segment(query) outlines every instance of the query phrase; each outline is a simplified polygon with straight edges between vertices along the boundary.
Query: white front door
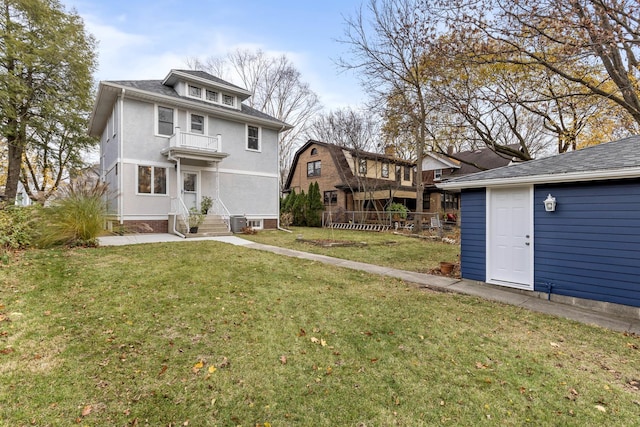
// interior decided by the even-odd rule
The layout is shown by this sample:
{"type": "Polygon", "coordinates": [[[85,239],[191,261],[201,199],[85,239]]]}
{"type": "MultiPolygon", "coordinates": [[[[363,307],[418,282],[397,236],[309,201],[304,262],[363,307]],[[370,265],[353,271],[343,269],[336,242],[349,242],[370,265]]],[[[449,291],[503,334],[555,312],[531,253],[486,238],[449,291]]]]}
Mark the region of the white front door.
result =
{"type": "Polygon", "coordinates": [[[488,189],[487,257],[487,282],[524,289],[533,290],[533,253],[532,188],[522,188],[488,189]]]}
{"type": "Polygon", "coordinates": [[[182,187],[181,191],[182,195],[182,198],[187,209],[191,209],[193,207],[197,208],[197,205],[199,197],[199,174],[196,172],[186,171],[182,171],[182,187]]]}

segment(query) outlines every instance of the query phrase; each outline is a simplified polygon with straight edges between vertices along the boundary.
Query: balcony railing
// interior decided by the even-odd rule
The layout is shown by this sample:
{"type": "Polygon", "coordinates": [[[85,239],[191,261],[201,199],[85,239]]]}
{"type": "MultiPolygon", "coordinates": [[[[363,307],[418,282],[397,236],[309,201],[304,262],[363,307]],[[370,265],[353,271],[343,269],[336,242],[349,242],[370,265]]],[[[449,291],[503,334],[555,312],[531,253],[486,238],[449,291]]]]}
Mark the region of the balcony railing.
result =
{"type": "Polygon", "coordinates": [[[222,138],[220,134],[213,136],[182,132],[179,127],[177,127],[174,134],[169,138],[169,148],[184,148],[207,151],[220,152],[221,150],[221,143],[222,138]]]}

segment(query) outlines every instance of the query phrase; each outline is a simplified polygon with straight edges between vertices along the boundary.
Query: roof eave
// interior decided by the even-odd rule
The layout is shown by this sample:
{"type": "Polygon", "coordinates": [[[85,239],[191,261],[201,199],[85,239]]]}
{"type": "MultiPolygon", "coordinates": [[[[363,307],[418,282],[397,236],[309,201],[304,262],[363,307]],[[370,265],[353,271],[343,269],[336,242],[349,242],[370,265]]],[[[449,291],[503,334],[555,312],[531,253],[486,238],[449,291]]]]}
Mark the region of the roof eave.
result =
{"type": "Polygon", "coordinates": [[[176,70],[171,70],[162,83],[166,85],[173,86],[178,80],[182,80],[194,82],[210,86],[215,86],[238,96],[243,100],[249,98],[252,94],[251,92],[245,89],[223,84],[223,83],[216,82],[176,70]]]}
{"type": "Polygon", "coordinates": [[[459,181],[443,182],[436,184],[437,187],[446,190],[455,190],[479,188],[490,187],[502,187],[522,185],[541,184],[594,181],[635,178],[640,177],[640,167],[623,168],[603,170],[572,172],[557,174],[549,174],[520,177],[516,177],[459,181]]]}
{"type": "Polygon", "coordinates": [[[127,86],[121,85],[111,82],[101,82],[101,85],[117,88],[126,91],[127,96],[134,97],[137,95],[143,99],[149,99],[167,103],[183,107],[191,107],[195,109],[204,110],[214,113],[219,117],[229,118],[247,122],[247,121],[277,130],[280,132],[294,128],[293,126],[280,121],[270,120],[237,111],[233,111],[214,107],[207,109],[207,106],[197,102],[181,98],[178,98],[127,86]]]}

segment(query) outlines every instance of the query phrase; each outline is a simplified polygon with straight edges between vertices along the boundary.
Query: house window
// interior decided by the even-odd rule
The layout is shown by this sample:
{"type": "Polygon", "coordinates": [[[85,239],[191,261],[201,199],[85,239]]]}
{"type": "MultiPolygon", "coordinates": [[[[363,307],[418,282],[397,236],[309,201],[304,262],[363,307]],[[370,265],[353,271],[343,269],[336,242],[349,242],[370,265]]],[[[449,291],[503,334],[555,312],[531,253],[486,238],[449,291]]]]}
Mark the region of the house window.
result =
{"type": "Polygon", "coordinates": [[[440,181],[442,177],[442,169],[436,169],[434,172],[434,181],[440,181]]]}
{"type": "Polygon", "coordinates": [[[158,106],[158,134],[163,135],[173,135],[174,131],[174,109],[170,108],[158,106]]]}
{"type": "Polygon", "coordinates": [[[325,191],[324,194],[324,204],[327,205],[336,205],[338,197],[336,189],[331,191],[325,191]]]}
{"type": "Polygon", "coordinates": [[[191,122],[190,129],[192,133],[204,134],[204,116],[192,114],[191,117],[191,122]]]}
{"type": "Polygon", "coordinates": [[[411,179],[411,167],[409,166],[405,166],[404,169],[404,178],[403,176],[404,181],[410,181],[411,179]]]}
{"type": "Polygon", "coordinates": [[[250,150],[259,151],[260,147],[259,134],[259,127],[247,125],[247,149],[250,150]]]}
{"type": "Polygon", "coordinates": [[[459,207],[459,202],[457,194],[445,193],[442,198],[441,207],[446,210],[451,209],[456,209],[456,211],[459,207]]]}
{"type": "Polygon", "coordinates": [[[234,106],[235,104],[234,100],[236,99],[232,96],[228,95],[224,94],[226,95],[223,95],[223,104],[230,106],[234,106]]]}
{"type": "Polygon", "coordinates": [[[381,174],[382,178],[389,178],[389,163],[385,162],[383,162],[381,168],[381,174]]]}
{"type": "Polygon", "coordinates": [[[138,193],[143,194],[166,194],[167,185],[166,182],[167,181],[166,168],[147,166],[138,166],[138,193]]]}
{"type": "Polygon", "coordinates": [[[367,160],[365,159],[358,159],[358,163],[359,173],[362,174],[366,174],[367,172],[367,160]]]}
{"type": "Polygon", "coordinates": [[[317,148],[314,148],[312,149],[310,154],[313,156],[318,154],[317,148]]]}
{"type": "Polygon", "coordinates": [[[254,229],[262,229],[263,227],[263,223],[261,219],[247,219],[246,224],[247,227],[254,229]]]}
{"type": "Polygon", "coordinates": [[[202,89],[199,87],[189,85],[188,90],[189,96],[197,98],[201,98],[202,96],[202,89]]]}
{"type": "Polygon", "coordinates": [[[397,183],[400,183],[402,174],[401,176],[402,167],[398,165],[396,165],[395,172],[395,178],[397,183]]]}
{"type": "Polygon", "coordinates": [[[308,162],[307,165],[307,176],[310,177],[317,176],[321,176],[321,162],[319,159],[318,161],[308,162]]]}
{"type": "Polygon", "coordinates": [[[219,96],[218,92],[209,90],[206,90],[206,100],[208,101],[215,102],[219,102],[219,96]]]}

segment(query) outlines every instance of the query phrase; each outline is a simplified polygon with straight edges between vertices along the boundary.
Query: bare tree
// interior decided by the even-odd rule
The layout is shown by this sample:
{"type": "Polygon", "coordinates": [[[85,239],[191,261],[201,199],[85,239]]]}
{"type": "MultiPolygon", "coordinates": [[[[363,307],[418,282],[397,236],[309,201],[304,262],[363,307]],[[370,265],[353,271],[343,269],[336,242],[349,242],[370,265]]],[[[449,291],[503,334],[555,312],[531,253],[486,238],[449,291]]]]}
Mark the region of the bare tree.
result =
{"type": "Polygon", "coordinates": [[[308,129],[306,134],[308,139],[312,139],[362,151],[375,151],[381,146],[379,121],[375,116],[370,113],[357,111],[350,108],[333,110],[327,113],[320,113],[311,124],[308,129]]]}
{"type": "Polygon", "coordinates": [[[351,56],[339,60],[339,65],[344,68],[359,71],[363,85],[376,99],[380,104],[386,104],[388,94],[400,96],[407,107],[407,115],[414,123],[416,147],[416,182],[417,186],[416,211],[421,213],[423,209],[422,161],[427,141],[429,115],[434,106],[428,102],[428,87],[425,77],[426,71],[422,64],[422,60],[437,29],[433,17],[437,15],[435,8],[418,0],[369,0],[364,11],[361,7],[353,17],[347,18],[344,38],[340,41],[348,47],[351,56]]]}
{"type": "Polygon", "coordinates": [[[537,68],[544,68],[559,77],[580,87],[582,95],[588,94],[604,98],[614,103],[627,112],[640,125],[640,64],[637,57],[640,52],[640,4],[635,0],[522,0],[517,2],[510,0],[462,0],[454,3],[459,7],[451,23],[458,28],[466,28],[468,37],[461,40],[460,47],[470,48],[472,53],[487,61],[508,63],[537,68]]]}
{"type": "Polygon", "coordinates": [[[192,58],[187,63],[193,68],[203,70],[241,85],[252,93],[251,98],[247,101],[248,105],[274,117],[293,126],[293,129],[280,133],[280,184],[284,185],[296,149],[300,145],[312,118],[322,108],[317,94],[310,89],[309,84],[303,81],[300,73],[285,55],[274,57],[267,54],[262,51],[236,50],[223,57],[215,57],[200,61],[192,58]]]}

